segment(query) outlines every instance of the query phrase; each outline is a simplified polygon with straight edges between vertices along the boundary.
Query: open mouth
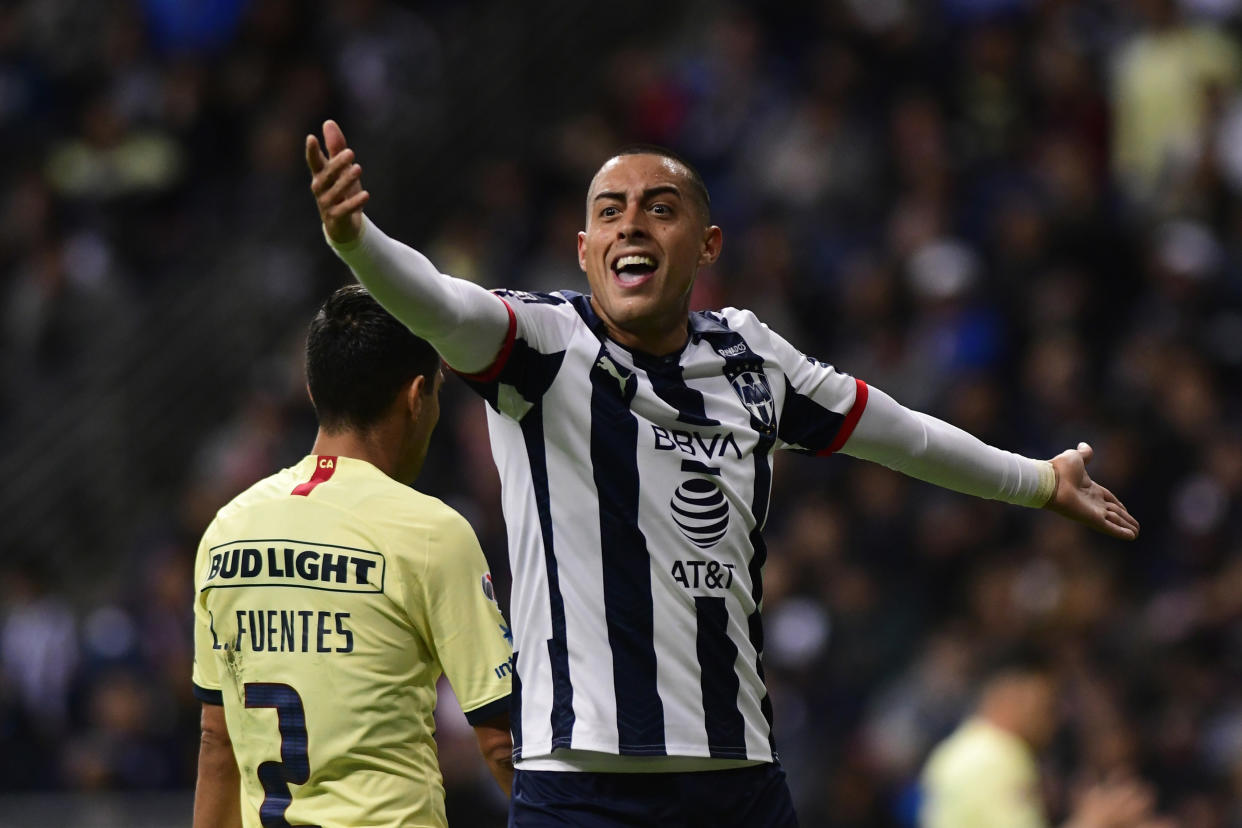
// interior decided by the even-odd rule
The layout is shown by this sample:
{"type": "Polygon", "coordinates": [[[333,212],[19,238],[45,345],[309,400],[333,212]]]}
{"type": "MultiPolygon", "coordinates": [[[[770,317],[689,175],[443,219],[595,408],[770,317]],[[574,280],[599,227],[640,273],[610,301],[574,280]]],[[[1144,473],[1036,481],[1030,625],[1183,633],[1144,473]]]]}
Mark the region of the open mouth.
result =
{"type": "Polygon", "coordinates": [[[619,257],[613,264],[612,271],[616,279],[624,286],[628,287],[640,284],[646,280],[657,268],[657,261],[648,254],[632,254],[619,257]]]}

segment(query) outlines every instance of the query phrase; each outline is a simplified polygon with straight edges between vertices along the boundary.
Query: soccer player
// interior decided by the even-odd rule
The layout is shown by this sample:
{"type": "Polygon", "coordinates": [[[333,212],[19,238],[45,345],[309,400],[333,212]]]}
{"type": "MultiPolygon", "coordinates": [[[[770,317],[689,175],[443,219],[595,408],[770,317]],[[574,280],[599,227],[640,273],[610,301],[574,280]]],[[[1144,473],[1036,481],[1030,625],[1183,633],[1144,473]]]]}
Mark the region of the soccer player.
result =
{"type": "Polygon", "coordinates": [[[440,360],[434,349],[390,316],[360,285],[338,289],[311,321],[306,347],[308,387],[320,427],[310,456],[252,486],[219,511],[200,543],[196,565],[194,694],[204,703],[194,821],[196,828],[223,826],[445,826],[444,795],[433,738],[437,678],[446,672],[498,784],[508,793],[512,775],[509,724],[511,649],[478,540],[464,519],[441,502],[409,488],[421,468],[439,414],[440,360]]]}
{"type": "MultiPolygon", "coordinates": [[[[1020,648],[994,663],[985,680],[976,712],[930,754],[922,778],[923,802],[920,815],[921,828],[1043,828],[1047,826],[1036,755],[1050,744],[1056,731],[1056,675],[1050,664],[1039,653],[1020,648]]],[[[1157,824],[1148,821],[1153,803],[1149,790],[1133,779],[1121,778],[1088,788],[1064,828],[1130,828],[1157,824]]]]}
{"type": "Polygon", "coordinates": [[[696,271],[720,255],[723,232],[711,223],[708,193],[694,169],[668,151],[647,147],[608,158],[589,185],[585,226],[576,248],[592,294],[491,291],[440,273],[423,255],[388,237],[365,216],[361,169],[337,124],[327,121],[323,141],[307,136],[306,157],[325,234],[338,254],[393,314],[436,345],[449,364],[485,399],[510,545],[515,661],[512,725],[516,771],[510,814],[511,825],[793,825],[797,822],[771,740],[771,707],[763,681],[761,603],[772,451],[780,448],[822,455],[842,451],[960,491],[1056,511],[1120,538],[1135,538],[1139,526],[1119,502],[1085,473],[1091,450],[1084,444],[1044,462],[998,450],[939,420],[908,410],[880,391],[802,353],[743,309],[690,313],[689,299],[696,271]]]}

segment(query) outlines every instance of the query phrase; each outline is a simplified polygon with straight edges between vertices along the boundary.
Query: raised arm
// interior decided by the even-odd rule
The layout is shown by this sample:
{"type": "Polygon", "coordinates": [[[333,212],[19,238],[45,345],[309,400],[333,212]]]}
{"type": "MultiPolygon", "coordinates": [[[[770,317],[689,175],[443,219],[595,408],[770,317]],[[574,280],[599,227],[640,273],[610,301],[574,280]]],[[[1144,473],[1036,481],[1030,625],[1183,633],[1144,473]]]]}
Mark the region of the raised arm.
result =
{"type": "Polygon", "coordinates": [[[337,124],[330,120],[325,122],[323,149],[315,135],[306,136],[306,160],[311,173],[311,183],[326,237],[335,251],[379,303],[414,332],[431,342],[450,366],[465,373],[481,372],[491,365],[509,333],[510,315],[503,301],[478,285],[442,274],[423,254],[385,235],[362,214],[370,195],[361,185],[362,171],[337,124]]]}
{"type": "Polygon", "coordinates": [[[841,451],[848,455],[877,462],[902,473],[952,490],[1026,506],[1046,508],[1116,538],[1131,540],[1138,536],[1139,524],[1111,492],[1090,479],[1085,467],[1093,452],[1085,442],[1048,461],[1035,460],[989,446],[968,433],[934,417],[904,407],[880,390],[871,386],[863,414],[841,451]]]}

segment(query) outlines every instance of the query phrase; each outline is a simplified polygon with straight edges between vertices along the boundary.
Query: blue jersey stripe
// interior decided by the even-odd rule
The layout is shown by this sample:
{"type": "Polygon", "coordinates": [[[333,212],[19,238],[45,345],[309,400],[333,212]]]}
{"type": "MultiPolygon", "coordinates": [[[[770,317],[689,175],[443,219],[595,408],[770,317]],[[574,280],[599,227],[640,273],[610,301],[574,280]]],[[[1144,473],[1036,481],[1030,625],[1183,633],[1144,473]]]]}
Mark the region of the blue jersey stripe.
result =
{"type": "Polygon", "coordinates": [[[779,425],[779,438],[791,446],[796,446],[801,453],[817,454],[831,446],[840,432],[846,417],[821,405],[809,397],[797,393],[790,380],[786,377],[786,394],[779,425]]]}
{"type": "Polygon", "coordinates": [[[479,375],[458,374],[461,378],[495,410],[499,411],[499,385],[510,385],[526,400],[532,403],[539,401],[548,390],[556,378],[564,358],[564,351],[545,355],[534,349],[524,339],[518,338],[507,344],[509,351],[500,369],[495,376],[486,377],[479,375]]]}
{"type": "Polygon", "coordinates": [[[622,754],[665,755],[664,708],[658,692],[649,555],[645,538],[638,525],[639,501],[639,480],[637,460],[638,423],[628,408],[638,387],[638,376],[613,361],[602,346],[589,374],[592,387],[590,453],[599,506],[602,574],[606,622],[612,656],[619,750],[622,754]]]}
{"type": "Polygon", "coordinates": [[[555,540],[550,508],[549,485],[544,437],[542,401],[539,401],[520,422],[529,462],[533,491],[542,534],[549,598],[549,607],[552,636],[547,643],[551,666],[553,694],[551,716],[552,740],[553,747],[568,747],[571,743],[575,717],[572,704],[573,691],[569,669],[564,604],[559,585],[558,569],[555,554],[555,540]]]}
{"type": "Polygon", "coordinates": [[[521,665],[520,660],[520,651],[514,651],[513,658],[512,685],[510,700],[510,729],[513,747],[513,757],[515,761],[521,758],[522,752],[522,684],[520,676],[521,665]]]}
{"type": "Polygon", "coordinates": [[[704,427],[714,427],[720,425],[719,421],[706,416],[704,400],[701,392],[688,386],[683,380],[683,367],[679,364],[667,364],[662,361],[635,354],[635,364],[647,372],[653,390],[658,397],[678,411],[677,421],[688,425],[704,427]]]}
{"type": "Polygon", "coordinates": [[[747,758],[744,730],[744,721],[737,704],[739,681],[735,668],[738,650],[728,634],[728,611],[724,597],[696,596],[697,632],[696,648],[701,671],[701,687],[710,755],[717,758],[747,758]]]}
{"type": "MultiPolygon", "coordinates": [[[[772,732],[772,707],[762,666],[763,628],[759,608],[763,595],[762,570],[766,561],[767,549],[762,533],[770,504],[771,468],[769,456],[774,447],[779,424],[773,420],[765,421],[756,416],[756,412],[762,413],[764,409],[747,405],[752,427],[758,432],[758,439],[753,453],[754,467],[754,481],[752,507],[755,526],[749,535],[752,552],[748,568],[755,610],[748,618],[748,632],[750,641],[756,653],[755,672],[766,690],[760,704],[768,729],[768,739],[775,755],[772,732]]],[[[740,334],[727,328],[723,331],[704,333],[704,338],[726,360],[722,371],[742,397],[735,378],[748,373],[764,377],[763,362],[752,350],[740,334]]]]}

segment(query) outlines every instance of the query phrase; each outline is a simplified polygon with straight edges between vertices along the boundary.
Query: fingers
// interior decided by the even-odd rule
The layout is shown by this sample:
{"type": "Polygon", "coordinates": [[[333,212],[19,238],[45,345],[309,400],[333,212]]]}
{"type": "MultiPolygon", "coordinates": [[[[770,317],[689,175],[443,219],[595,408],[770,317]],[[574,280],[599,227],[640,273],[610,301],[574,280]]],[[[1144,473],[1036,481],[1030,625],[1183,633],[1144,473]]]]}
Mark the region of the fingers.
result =
{"type": "Polygon", "coordinates": [[[312,134],[306,136],[305,149],[305,155],[307,164],[313,176],[322,171],[328,160],[321,151],[319,143],[316,137],[312,134]]]}
{"type": "Polygon", "coordinates": [[[362,208],[371,197],[368,191],[363,190],[347,199],[328,208],[324,213],[325,220],[336,220],[362,208]]]}
{"type": "Polygon", "coordinates": [[[323,125],[325,144],[329,157],[334,157],[346,149],[347,145],[343,132],[334,120],[328,119],[323,125]]]}
{"type": "Polygon", "coordinates": [[[329,119],[323,123],[324,142],[322,150],[317,137],[312,134],[307,136],[306,143],[306,158],[308,166],[313,174],[317,174],[322,171],[329,162],[329,159],[335,160],[338,156],[346,152],[352,153],[348,148],[343,132],[335,121],[329,119]]]}
{"type": "MultiPolygon", "coordinates": [[[[347,149],[326,161],[318,172],[313,176],[311,186],[312,191],[317,197],[321,197],[335,186],[343,176],[343,170],[346,174],[359,165],[353,164],[354,154],[352,150],[347,149]]],[[[360,176],[360,167],[356,174],[360,176]]]]}
{"type": "Polygon", "coordinates": [[[1082,457],[1084,464],[1090,463],[1094,453],[1092,447],[1085,442],[1080,442],[1077,446],[1077,450],[1082,457]]]}
{"type": "Polygon", "coordinates": [[[329,188],[318,195],[320,201],[330,205],[336,203],[346,194],[349,189],[357,184],[361,176],[361,167],[357,164],[352,164],[337,176],[329,188]]]}
{"type": "Polygon", "coordinates": [[[1104,503],[1105,520],[1111,525],[1119,528],[1124,531],[1124,538],[1130,540],[1135,539],[1138,535],[1140,528],[1139,522],[1130,514],[1122,502],[1108,489],[1095,484],[1098,496],[1104,503]]]}
{"type": "Polygon", "coordinates": [[[1139,534],[1139,524],[1120,503],[1106,505],[1100,516],[1101,523],[1098,528],[1115,537],[1127,540],[1134,540],[1139,534]]]}
{"type": "Polygon", "coordinates": [[[1124,521],[1121,517],[1110,513],[1105,516],[1103,524],[1098,527],[1105,533],[1113,537],[1123,540],[1132,540],[1136,539],[1138,534],[1137,525],[1124,521]]]}

